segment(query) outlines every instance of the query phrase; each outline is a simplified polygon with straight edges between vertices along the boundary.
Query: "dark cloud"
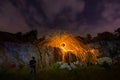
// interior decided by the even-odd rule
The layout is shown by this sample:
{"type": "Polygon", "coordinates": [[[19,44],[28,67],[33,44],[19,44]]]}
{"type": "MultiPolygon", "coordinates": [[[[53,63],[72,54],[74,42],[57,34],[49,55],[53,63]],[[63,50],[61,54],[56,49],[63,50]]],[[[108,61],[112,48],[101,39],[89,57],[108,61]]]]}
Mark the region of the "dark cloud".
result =
{"type": "Polygon", "coordinates": [[[39,35],[42,35],[47,34],[50,32],[60,31],[67,32],[78,35],[85,35],[89,33],[90,33],[93,35],[94,35],[100,32],[106,31],[110,31],[112,32],[120,26],[120,8],[119,10],[120,1],[118,0],[3,0],[2,5],[0,3],[0,8],[2,8],[2,14],[0,14],[0,26],[4,26],[5,27],[0,27],[0,31],[1,30],[12,32],[22,31],[22,32],[34,29],[36,29],[39,31],[39,35]],[[21,28],[19,28],[17,27],[21,26],[21,28]],[[11,28],[8,27],[11,26],[11,28]],[[14,31],[13,29],[14,27],[14,31]]]}
{"type": "Polygon", "coordinates": [[[29,28],[24,21],[23,17],[19,12],[19,10],[18,10],[8,2],[5,0],[4,4],[2,4],[2,13],[0,15],[0,30],[2,31],[6,31],[14,33],[21,31],[24,32],[31,30],[29,28]]]}
{"type": "Polygon", "coordinates": [[[82,17],[85,21],[86,22],[89,24],[93,24],[97,23],[97,20],[98,22],[100,18],[101,20],[101,12],[103,11],[104,7],[101,0],[85,0],[85,6],[84,10],[81,15],[84,17],[82,17]]]}
{"type": "Polygon", "coordinates": [[[57,14],[62,13],[60,12],[64,10],[62,9],[69,8],[71,9],[71,12],[70,13],[72,18],[74,18],[74,14],[77,12],[82,12],[84,8],[84,1],[82,0],[77,1],[79,0],[61,0],[63,1],[59,0],[43,0],[44,4],[43,7],[45,11],[47,16],[51,19],[52,18],[53,20],[53,17],[57,14]]]}

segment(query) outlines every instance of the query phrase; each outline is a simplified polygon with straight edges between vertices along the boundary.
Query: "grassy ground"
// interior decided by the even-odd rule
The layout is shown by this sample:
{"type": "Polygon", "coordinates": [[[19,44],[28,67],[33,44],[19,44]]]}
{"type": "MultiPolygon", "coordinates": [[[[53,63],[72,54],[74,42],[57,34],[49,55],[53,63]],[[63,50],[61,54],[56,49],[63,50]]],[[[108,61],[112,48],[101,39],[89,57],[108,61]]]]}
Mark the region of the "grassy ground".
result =
{"type": "Polygon", "coordinates": [[[118,66],[112,66],[112,68],[107,70],[104,69],[98,66],[91,66],[87,67],[79,67],[70,71],[69,71],[65,69],[58,69],[53,67],[42,69],[37,69],[37,70],[36,74],[31,74],[29,73],[29,69],[27,68],[20,69],[14,70],[16,69],[10,69],[2,70],[0,73],[0,80],[120,80],[120,70],[118,66]]]}

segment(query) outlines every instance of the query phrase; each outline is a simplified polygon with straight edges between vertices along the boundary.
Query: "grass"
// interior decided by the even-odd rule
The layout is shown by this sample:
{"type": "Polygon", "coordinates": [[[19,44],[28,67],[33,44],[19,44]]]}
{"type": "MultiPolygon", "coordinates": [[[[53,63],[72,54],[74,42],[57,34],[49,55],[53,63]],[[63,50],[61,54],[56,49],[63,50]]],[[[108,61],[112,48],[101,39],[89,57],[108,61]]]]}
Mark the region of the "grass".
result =
{"type": "Polygon", "coordinates": [[[50,67],[43,69],[37,69],[37,70],[36,74],[31,74],[29,73],[29,69],[30,68],[26,67],[22,69],[10,69],[2,70],[0,73],[0,80],[120,80],[120,75],[119,77],[120,71],[119,67],[113,66],[111,69],[107,70],[106,70],[98,66],[91,66],[87,67],[83,66],[85,67],[79,67],[70,71],[69,71],[66,69],[59,69],[54,67],[50,67]]]}

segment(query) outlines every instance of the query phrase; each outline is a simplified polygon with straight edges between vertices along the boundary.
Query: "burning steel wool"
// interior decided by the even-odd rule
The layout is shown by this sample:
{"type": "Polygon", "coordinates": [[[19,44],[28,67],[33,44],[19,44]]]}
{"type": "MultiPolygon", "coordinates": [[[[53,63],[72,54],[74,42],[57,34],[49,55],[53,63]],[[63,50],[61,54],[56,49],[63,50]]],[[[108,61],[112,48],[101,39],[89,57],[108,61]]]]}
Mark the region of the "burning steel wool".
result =
{"type": "Polygon", "coordinates": [[[46,45],[44,46],[50,47],[48,46],[53,47],[55,47],[60,49],[62,51],[58,54],[62,55],[62,61],[65,61],[66,60],[66,56],[68,56],[69,59],[68,60],[69,62],[70,58],[74,58],[72,56],[74,55],[76,59],[76,62],[78,60],[83,63],[92,62],[90,63],[96,64],[97,59],[97,55],[95,50],[94,49],[90,49],[90,48],[79,41],[73,36],[69,34],[63,33],[65,34],[56,34],[48,38],[48,42],[44,44],[46,45]],[[70,55],[71,54],[73,55],[70,55]]]}

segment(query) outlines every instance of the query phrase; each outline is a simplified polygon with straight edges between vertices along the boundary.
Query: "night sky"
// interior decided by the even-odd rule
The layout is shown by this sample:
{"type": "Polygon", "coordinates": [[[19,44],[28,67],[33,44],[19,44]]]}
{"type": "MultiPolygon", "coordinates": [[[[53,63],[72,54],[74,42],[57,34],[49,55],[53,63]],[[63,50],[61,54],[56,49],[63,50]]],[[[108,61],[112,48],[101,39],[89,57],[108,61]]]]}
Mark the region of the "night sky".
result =
{"type": "Polygon", "coordinates": [[[77,35],[84,36],[89,33],[93,35],[95,35],[98,33],[106,31],[114,32],[114,30],[120,27],[120,0],[0,0],[0,31],[5,31],[13,33],[19,32],[23,32],[24,33],[31,30],[37,29],[39,33],[39,37],[40,36],[51,33],[51,32],[55,32],[59,31],[71,33],[77,35]]]}

